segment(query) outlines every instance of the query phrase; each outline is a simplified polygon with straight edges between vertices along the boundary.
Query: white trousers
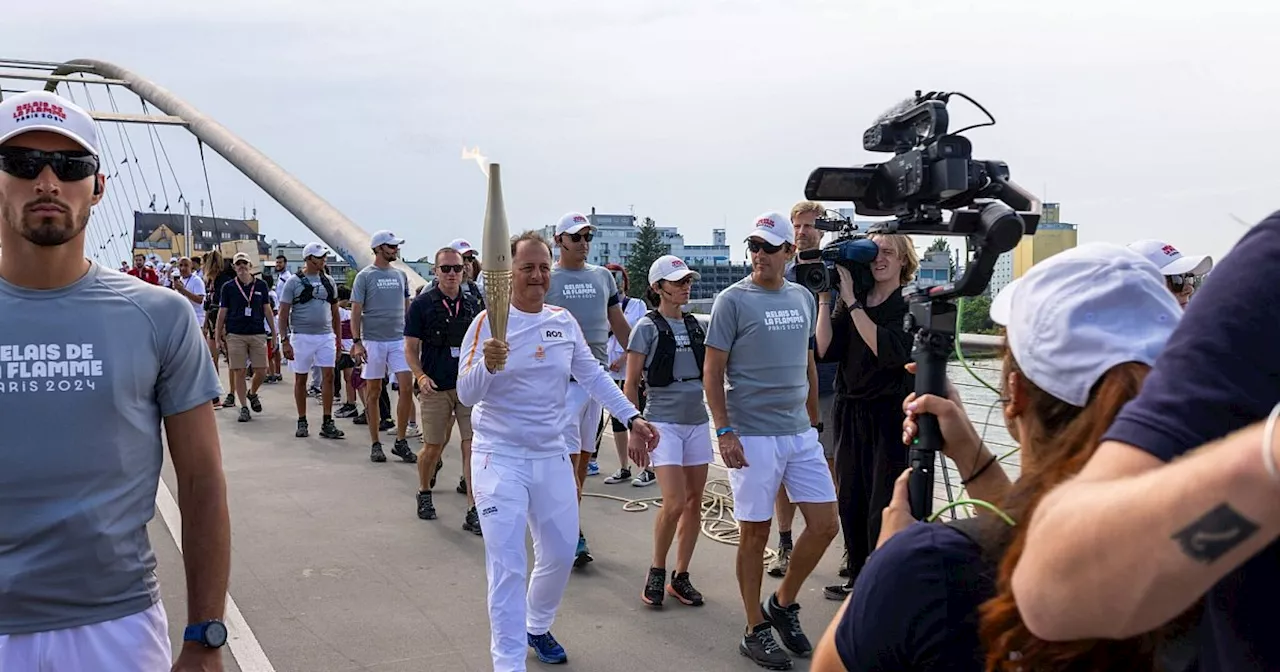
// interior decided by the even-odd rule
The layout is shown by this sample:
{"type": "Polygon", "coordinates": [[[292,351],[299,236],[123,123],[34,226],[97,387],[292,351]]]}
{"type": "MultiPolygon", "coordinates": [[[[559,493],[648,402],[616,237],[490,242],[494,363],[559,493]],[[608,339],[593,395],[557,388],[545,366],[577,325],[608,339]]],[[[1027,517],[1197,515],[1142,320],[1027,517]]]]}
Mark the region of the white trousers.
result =
{"type": "Polygon", "coordinates": [[[602,420],[603,406],[588,394],[584,387],[576,382],[570,382],[566,395],[566,407],[563,434],[568,454],[587,453],[592,454],[596,452],[596,436],[602,420]]]}
{"type": "Polygon", "coordinates": [[[167,629],[167,617],[162,603],[158,602],[142,612],[104,622],[52,631],[14,635],[0,635],[0,672],[169,672],[171,664],[171,650],[167,629]]]}
{"type": "MultiPolygon", "coordinates": [[[[527,633],[542,634],[550,630],[572,571],[578,536],[578,508],[576,478],[567,455],[534,458],[516,457],[484,452],[472,452],[471,485],[484,531],[492,657],[495,672],[524,672],[528,650],[527,633]],[[526,529],[532,534],[535,560],[533,571],[527,583],[526,529]]],[[[486,447],[478,442],[473,450],[482,451],[486,447]]]]}

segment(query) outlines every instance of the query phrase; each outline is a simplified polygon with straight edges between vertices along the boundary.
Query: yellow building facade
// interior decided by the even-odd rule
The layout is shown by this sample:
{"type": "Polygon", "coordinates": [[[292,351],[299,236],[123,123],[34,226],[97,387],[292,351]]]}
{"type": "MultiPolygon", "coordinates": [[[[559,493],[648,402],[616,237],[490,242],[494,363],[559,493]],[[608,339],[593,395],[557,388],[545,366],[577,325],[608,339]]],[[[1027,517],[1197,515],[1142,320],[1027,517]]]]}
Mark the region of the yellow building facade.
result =
{"type": "Polygon", "coordinates": [[[1078,233],[1075,225],[1053,222],[1041,222],[1038,226],[1036,235],[1029,237],[1024,237],[1012,253],[1013,271],[1013,278],[1020,278],[1033,266],[1058,253],[1076,247],[1078,242],[1078,233]]]}

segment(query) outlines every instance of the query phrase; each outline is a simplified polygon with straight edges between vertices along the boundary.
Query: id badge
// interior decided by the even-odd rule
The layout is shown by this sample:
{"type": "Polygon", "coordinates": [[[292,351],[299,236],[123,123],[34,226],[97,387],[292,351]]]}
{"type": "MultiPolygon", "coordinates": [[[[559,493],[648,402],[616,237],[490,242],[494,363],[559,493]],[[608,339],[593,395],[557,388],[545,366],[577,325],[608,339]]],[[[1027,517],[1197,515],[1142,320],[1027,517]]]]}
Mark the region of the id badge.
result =
{"type": "Polygon", "coordinates": [[[250,307],[246,307],[244,311],[245,318],[246,317],[252,317],[252,308],[250,307]]]}
{"type": "Polygon", "coordinates": [[[460,358],[460,347],[450,347],[450,353],[452,358],[460,358]]]}

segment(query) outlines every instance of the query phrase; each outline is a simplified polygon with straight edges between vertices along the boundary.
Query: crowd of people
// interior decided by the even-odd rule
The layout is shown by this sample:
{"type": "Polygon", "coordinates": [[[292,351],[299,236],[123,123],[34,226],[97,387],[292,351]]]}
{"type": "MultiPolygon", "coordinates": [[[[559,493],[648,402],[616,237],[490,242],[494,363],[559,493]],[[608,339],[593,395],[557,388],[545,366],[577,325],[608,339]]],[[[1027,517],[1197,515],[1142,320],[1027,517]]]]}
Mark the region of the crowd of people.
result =
{"type": "Polygon", "coordinates": [[[1279,325],[1268,304],[1280,238],[1280,214],[1259,223],[1219,265],[1159,241],[1083,245],[1041,262],[994,297],[990,317],[1005,328],[999,403],[1011,435],[1023,449],[1022,473],[1012,480],[967,417],[960,396],[915,396],[904,292],[919,264],[907,236],[878,234],[870,288],[858,290],[844,267],[836,291],[813,293],[794,282],[799,251],[819,247],[821,204],[805,202],[757,217],[746,240],[752,273],[718,294],[709,317],[686,310],[698,273],[670,254],[653,261],[642,299],[629,298],[626,272],[587,263],[595,227],[579,212],[560,218],[551,241],[529,231],[511,240],[511,299],[499,338],[485,301],[480,261],[464,239],[435,252],[435,280],[414,296],[407,276],[394,266],[405,240],[384,229],[368,241],[375,260],[348,287],[325,274],[329,249],[309,243],[301,267],[263,275],[250,254],[175,259],[171,268],[143,256],[116,273],[84,258],[85,226],[103,191],[95,124],[83,110],[52,94],[34,91],[0,101],[0,304],[13,319],[0,329],[0,384],[14,418],[0,469],[0,669],[167,670],[172,657],[145,524],[153,515],[165,435],[176,475],[187,576],[187,624],[174,670],[217,670],[230,559],[230,528],[214,407],[236,408],[241,423],[263,412],[259,386],[292,369],[298,438],[309,437],[308,399],[319,396],[322,439],[346,439],[334,418],[365,419],[372,462],[386,462],[381,434],[395,432],[391,454],[418,467],[417,516],[437,519],[433,495],[445,447],[456,430],[465,466],[458,489],[469,497],[463,528],[483,537],[494,669],[524,670],[529,649],[544,663],[564,663],[569,655],[551,632],[572,569],[592,561],[579,506],[608,412],[620,464],[607,483],[657,484],[662,496],[647,573],[637,568],[638,598],[648,606],[706,604],[690,576],[703,489],[716,455],[728,473],[740,535],[735,570],[744,618],[738,651],[762,668],[791,669],[793,656],[811,657],[813,670],[1264,670],[1280,668],[1280,651],[1267,616],[1277,595],[1280,474],[1274,444],[1280,364],[1262,344],[1279,325]],[[906,453],[922,413],[934,416],[969,496],[989,503],[976,517],[947,523],[914,521],[908,506],[906,453]],[[838,536],[844,545],[843,582],[822,591],[844,605],[815,646],[800,623],[801,587],[838,536]],[[763,564],[775,517],[779,528],[775,559],[763,564]],[[534,537],[534,567],[528,572],[525,534],[534,537]],[[797,539],[790,530],[797,509],[806,522],[797,539]],[[409,448],[416,414],[423,446],[409,448]],[[222,363],[228,370],[226,398],[217,378],[222,363]],[[74,404],[76,424],[59,415],[74,404]],[[765,590],[765,572],[782,580],[765,590]]]}

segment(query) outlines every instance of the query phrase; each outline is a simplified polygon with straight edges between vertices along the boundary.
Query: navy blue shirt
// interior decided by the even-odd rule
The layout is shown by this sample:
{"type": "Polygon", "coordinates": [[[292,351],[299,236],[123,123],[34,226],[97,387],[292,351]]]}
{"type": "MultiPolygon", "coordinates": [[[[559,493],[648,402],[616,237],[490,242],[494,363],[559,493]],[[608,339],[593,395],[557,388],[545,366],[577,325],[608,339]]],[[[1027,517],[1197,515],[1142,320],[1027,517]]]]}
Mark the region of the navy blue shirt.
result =
{"type": "MultiPolygon", "coordinates": [[[[1273,343],[1280,330],[1280,230],[1280,211],[1248,232],[1214,270],[1190,302],[1186,312],[1135,400],[1126,405],[1104,439],[1126,443],[1168,461],[1265,418],[1280,397],[1280,355],[1273,343]]],[[[1280,670],[1280,640],[1275,631],[1276,615],[1280,607],[1280,547],[1273,543],[1219,582],[1206,597],[1205,620],[1200,632],[1200,669],[1206,671],[1280,670]]]]}
{"type": "Polygon", "coordinates": [[[228,309],[225,320],[227,334],[248,335],[265,335],[266,306],[270,300],[268,286],[260,279],[256,279],[249,285],[242,285],[237,278],[223,284],[221,291],[220,307],[228,309]],[[251,311],[246,314],[246,307],[251,311]]]}
{"type": "Polygon", "coordinates": [[[962,533],[943,524],[917,522],[898,533],[871,554],[858,577],[835,635],[836,650],[848,672],[943,670],[950,672],[981,672],[984,668],[984,657],[978,634],[979,606],[996,594],[990,567],[983,560],[980,547],[962,533]]]}

